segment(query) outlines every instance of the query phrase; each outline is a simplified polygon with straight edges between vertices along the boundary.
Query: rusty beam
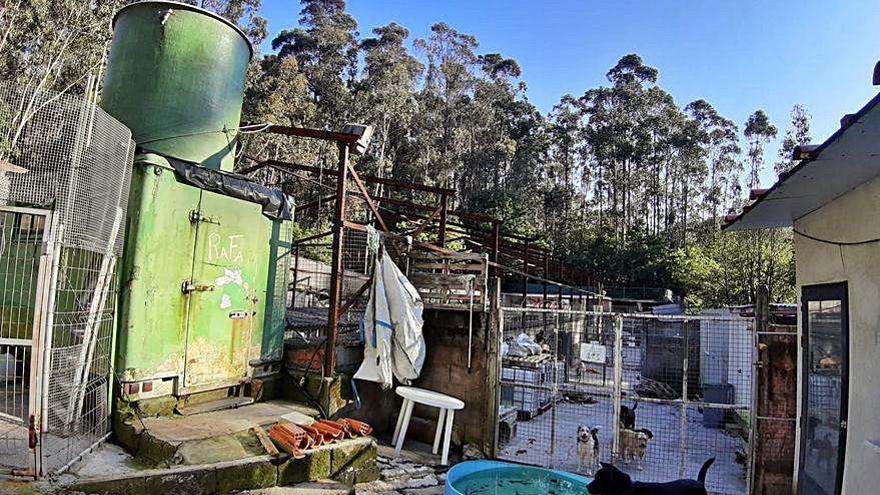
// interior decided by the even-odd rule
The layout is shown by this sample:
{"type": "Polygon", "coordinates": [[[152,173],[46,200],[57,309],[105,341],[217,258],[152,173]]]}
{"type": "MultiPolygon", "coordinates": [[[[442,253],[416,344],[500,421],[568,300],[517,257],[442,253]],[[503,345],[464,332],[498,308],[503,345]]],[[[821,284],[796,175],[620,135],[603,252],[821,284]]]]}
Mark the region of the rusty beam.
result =
{"type": "MultiPolygon", "coordinates": [[[[449,249],[436,246],[428,243],[413,241],[412,245],[426,250],[443,254],[459,254],[456,252],[449,249]]],[[[367,231],[367,227],[363,225],[351,222],[345,221],[344,226],[351,229],[365,232],[367,231]]],[[[407,241],[404,236],[392,233],[387,233],[385,237],[401,241],[407,241]]]]}
{"type": "Polygon", "coordinates": [[[324,203],[335,199],[336,195],[332,194],[333,195],[326,196],[300,206],[298,204],[295,208],[297,212],[310,209],[314,207],[318,206],[322,203],[324,203]]]}
{"type": "MultiPolygon", "coordinates": [[[[428,205],[420,204],[405,200],[383,196],[374,198],[380,202],[427,212],[433,211],[435,207],[428,205]]],[[[486,223],[501,222],[497,219],[487,215],[459,210],[448,210],[446,215],[479,222],[484,222],[486,223]]],[[[365,182],[370,182],[363,175],[365,182]]]]}
{"type": "Polygon", "coordinates": [[[357,173],[351,165],[352,164],[347,164],[348,170],[367,204],[384,232],[388,233],[389,229],[385,223],[377,207],[373,202],[366,188],[357,173]]]}
{"type": "MultiPolygon", "coordinates": [[[[446,194],[455,195],[455,190],[451,189],[406,182],[397,180],[377,177],[369,175],[362,175],[361,177],[366,183],[381,184],[396,188],[412,190],[437,194],[446,194]]],[[[338,170],[328,169],[323,169],[319,167],[299,164],[277,160],[270,159],[263,162],[266,165],[283,170],[287,169],[308,172],[314,174],[326,174],[334,176],[338,174],[338,170]]]]}
{"type": "Polygon", "coordinates": [[[289,136],[318,139],[348,144],[352,144],[358,142],[359,136],[354,134],[329,131],[325,130],[297,127],[293,126],[271,125],[264,131],[270,133],[289,136]]]}
{"type": "Polygon", "coordinates": [[[297,243],[294,246],[294,258],[293,277],[292,292],[291,309],[296,308],[296,284],[298,279],[299,271],[300,251],[300,247],[297,243]]]}
{"type": "Polygon", "coordinates": [[[370,279],[360,287],[352,297],[340,308],[339,313],[340,317],[346,313],[356,301],[359,298],[365,293],[372,283],[372,276],[370,279]]]}
{"type": "MultiPolygon", "coordinates": [[[[430,226],[433,221],[442,215],[442,211],[441,208],[437,208],[428,218],[424,219],[420,225],[413,231],[409,234],[415,239],[430,226]]],[[[445,247],[445,243],[441,243],[439,247],[445,247]]]]}
{"type": "Polygon", "coordinates": [[[336,189],[336,206],[334,214],[330,296],[329,300],[328,329],[324,366],[325,376],[330,377],[335,376],[335,366],[336,344],[340,314],[339,311],[344,272],[343,267],[343,248],[346,196],[346,182],[348,167],[349,146],[341,141],[338,145],[339,159],[336,189]]]}
{"type": "Polygon", "coordinates": [[[296,244],[301,244],[307,242],[324,237],[335,233],[332,229],[331,231],[328,231],[316,234],[300,239],[296,240],[291,243],[296,244]]]}

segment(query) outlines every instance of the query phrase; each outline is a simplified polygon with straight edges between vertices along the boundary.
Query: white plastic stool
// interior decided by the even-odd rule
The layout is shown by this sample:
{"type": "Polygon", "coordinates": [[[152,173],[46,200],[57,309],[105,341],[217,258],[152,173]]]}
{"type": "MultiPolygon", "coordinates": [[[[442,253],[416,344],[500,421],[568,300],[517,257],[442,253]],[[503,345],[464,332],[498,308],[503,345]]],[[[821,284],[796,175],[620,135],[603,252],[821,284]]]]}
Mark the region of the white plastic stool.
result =
{"type": "Polygon", "coordinates": [[[410,420],[413,406],[417,403],[440,409],[439,417],[433,447],[433,453],[437,455],[441,437],[441,432],[445,429],[443,449],[441,464],[447,465],[455,411],[463,409],[466,404],[457,398],[429,390],[406,386],[401,386],[396,389],[396,393],[404,399],[392,440],[395,445],[395,458],[400,455],[410,420]]]}

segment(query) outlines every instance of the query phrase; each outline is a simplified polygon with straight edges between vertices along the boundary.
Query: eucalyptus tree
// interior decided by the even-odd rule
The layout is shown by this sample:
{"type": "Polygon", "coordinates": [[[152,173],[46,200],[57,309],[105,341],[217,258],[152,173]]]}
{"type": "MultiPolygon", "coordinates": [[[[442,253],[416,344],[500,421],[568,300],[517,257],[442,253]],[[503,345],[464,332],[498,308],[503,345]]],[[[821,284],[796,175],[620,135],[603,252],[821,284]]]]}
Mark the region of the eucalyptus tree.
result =
{"type": "Polygon", "coordinates": [[[365,55],[363,77],[354,88],[358,110],[358,120],[371,123],[375,126],[374,146],[369,157],[372,167],[380,177],[393,175],[399,155],[399,151],[407,145],[412,120],[419,108],[415,96],[417,82],[424,69],[423,65],[406,50],[405,43],[410,31],[394,22],[372,29],[375,37],[362,40],[359,45],[365,55]]]}
{"type": "Polygon", "coordinates": [[[810,126],[810,117],[804,106],[800,105],[794,105],[790,113],[790,127],[786,132],[780,145],[778,153],[778,160],[774,167],[776,174],[782,174],[788,171],[794,166],[795,162],[792,157],[795,146],[809,144],[811,141],[810,126]]]}
{"type": "MultiPolygon", "coordinates": [[[[549,179],[566,190],[573,190],[573,182],[579,157],[584,156],[580,149],[585,145],[583,141],[584,133],[582,118],[582,107],[579,101],[571,95],[566,95],[553,107],[548,119],[548,126],[550,138],[552,143],[550,158],[554,169],[549,179]]],[[[567,209],[569,205],[562,205],[567,209]]],[[[590,179],[586,179],[587,184],[590,179]]]]}
{"type": "Polygon", "coordinates": [[[614,228],[615,237],[625,243],[630,225],[634,218],[634,212],[640,187],[639,180],[642,176],[638,168],[645,164],[650,148],[651,132],[643,125],[647,117],[650,97],[648,90],[656,84],[658,72],[655,68],[645,65],[638,55],[630,54],[621,58],[616,65],[609,70],[606,76],[612,86],[595,88],[587,91],[581,99],[586,117],[586,137],[596,165],[600,168],[599,174],[603,185],[602,190],[608,197],[608,217],[614,228]]]}
{"type": "Polygon", "coordinates": [[[315,125],[337,127],[348,121],[353,107],[350,96],[351,85],[355,83],[357,58],[359,48],[358,41],[357,22],[345,9],[345,0],[301,0],[303,7],[300,13],[299,27],[291,30],[282,30],[272,41],[272,49],[277,51],[278,58],[295,57],[299,68],[305,75],[308,82],[309,90],[317,110],[315,125]]]}
{"type": "Polygon", "coordinates": [[[431,26],[431,35],[426,39],[416,39],[414,45],[426,58],[427,66],[423,90],[419,93],[420,111],[419,129],[424,148],[419,161],[424,169],[425,175],[434,181],[452,187],[457,185],[461,172],[463,156],[467,150],[468,135],[463,124],[468,115],[475,85],[478,57],[474,51],[479,47],[475,36],[461,33],[444,23],[437,23],[431,26]]]}
{"type": "Polygon", "coordinates": [[[738,158],[741,151],[738,141],[738,129],[734,122],[721,116],[711,104],[701,99],[690,103],[684,109],[697,124],[702,146],[706,148],[707,163],[709,172],[706,187],[706,201],[712,222],[717,225],[719,221],[721,208],[729,198],[738,180],[738,175],[741,170],[741,164],[738,158]]]}
{"type": "Polygon", "coordinates": [[[749,116],[745,126],[744,134],[749,144],[749,149],[748,154],[750,165],[749,185],[750,189],[758,188],[759,183],[759,177],[764,161],[764,147],[771,139],[776,137],[777,133],[777,128],[772,124],[764,111],[759,109],[749,116]]]}
{"type": "Polygon", "coordinates": [[[260,15],[262,0],[183,0],[183,2],[211,11],[222,16],[240,27],[256,47],[266,39],[268,32],[267,20],[260,15]]]}
{"type": "Polygon", "coordinates": [[[493,191],[500,191],[504,189],[511,165],[516,152],[517,144],[513,131],[517,116],[518,107],[514,104],[525,89],[524,83],[517,81],[521,75],[521,68],[517,62],[498,53],[478,55],[479,72],[475,78],[472,99],[468,105],[469,109],[463,122],[463,135],[467,136],[467,147],[462,159],[461,190],[465,200],[478,191],[486,189],[493,191]]]}

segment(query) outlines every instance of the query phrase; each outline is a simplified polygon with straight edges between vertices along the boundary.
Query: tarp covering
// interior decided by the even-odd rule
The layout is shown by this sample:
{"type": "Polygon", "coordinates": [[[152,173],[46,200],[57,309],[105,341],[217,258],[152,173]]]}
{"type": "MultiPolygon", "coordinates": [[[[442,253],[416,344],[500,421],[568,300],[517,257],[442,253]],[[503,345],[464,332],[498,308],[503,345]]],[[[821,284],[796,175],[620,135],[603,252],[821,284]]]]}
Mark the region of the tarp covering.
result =
{"type": "Polygon", "coordinates": [[[292,203],[284,193],[220,170],[206,168],[197,164],[164,156],[174,169],[179,181],[201,189],[262,205],[262,212],[264,216],[274,220],[292,220],[292,203]]]}
{"type": "Polygon", "coordinates": [[[404,384],[408,384],[419,376],[425,359],[425,343],[422,331],[423,321],[422,317],[423,303],[417,291],[386,253],[384,246],[380,244],[375,252],[374,272],[369,302],[361,326],[364,343],[364,359],[354,378],[380,383],[384,389],[393,386],[393,378],[404,384]]]}

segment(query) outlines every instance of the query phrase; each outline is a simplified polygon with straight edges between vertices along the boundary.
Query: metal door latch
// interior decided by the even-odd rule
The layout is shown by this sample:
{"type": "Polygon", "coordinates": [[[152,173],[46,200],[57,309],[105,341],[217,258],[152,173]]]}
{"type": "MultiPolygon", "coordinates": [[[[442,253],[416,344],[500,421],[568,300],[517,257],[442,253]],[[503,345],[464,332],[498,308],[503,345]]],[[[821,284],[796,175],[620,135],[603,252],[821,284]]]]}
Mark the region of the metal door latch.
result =
{"type": "Polygon", "coordinates": [[[213,219],[209,217],[202,216],[200,212],[196,208],[190,211],[189,217],[190,223],[194,224],[199,223],[207,223],[209,224],[220,225],[220,222],[213,219]]]}
{"type": "Polygon", "coordinates": [[[181,285],[181,290],[182,294],[187,295],[193,292],[209,292],[214,290],[214,285],[199,284],[195,284],[191,281],[183,281],[181,285]]]}

